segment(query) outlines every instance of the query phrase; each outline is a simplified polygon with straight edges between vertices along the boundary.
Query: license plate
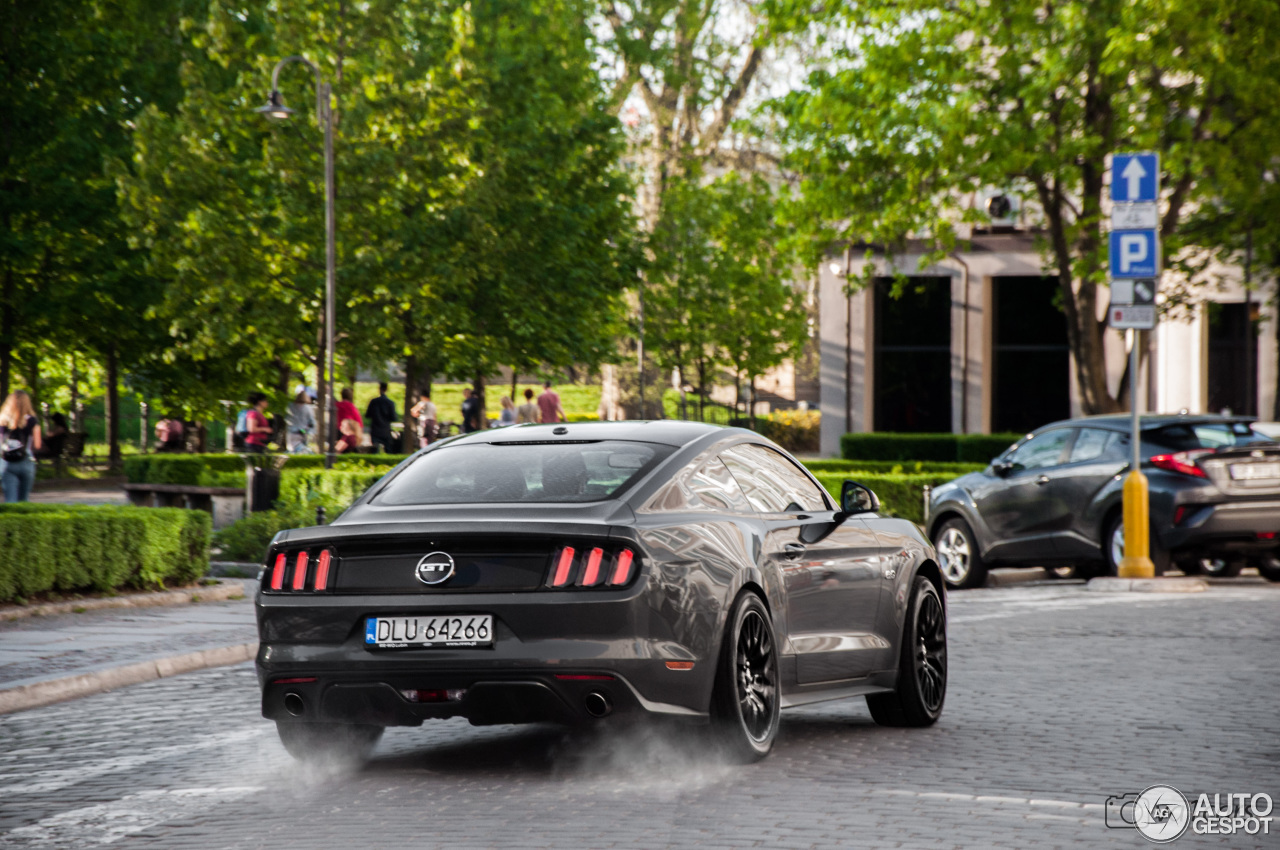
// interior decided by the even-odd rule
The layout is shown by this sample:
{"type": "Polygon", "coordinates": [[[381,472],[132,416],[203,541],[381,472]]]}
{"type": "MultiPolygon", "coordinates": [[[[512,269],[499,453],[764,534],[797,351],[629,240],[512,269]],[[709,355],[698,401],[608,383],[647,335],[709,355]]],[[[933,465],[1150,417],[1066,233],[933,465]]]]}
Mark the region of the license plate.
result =
{"type": "Polygon", "coordinates": [[[423,616],[368,617],[366,621],[365,640],[367,646],[379,648],[444,647],[477,647],[493,645],[493,625],[491,615],[465,614],[450,614],[449,615],[423,616]]]}
{"type": "Polygon", "coordinates": [[[1230,476],[1234,480],[1280,479],[1280,463],[1248,463],[1246,464],[1231,464],[1230,469],[1230,476]]]}

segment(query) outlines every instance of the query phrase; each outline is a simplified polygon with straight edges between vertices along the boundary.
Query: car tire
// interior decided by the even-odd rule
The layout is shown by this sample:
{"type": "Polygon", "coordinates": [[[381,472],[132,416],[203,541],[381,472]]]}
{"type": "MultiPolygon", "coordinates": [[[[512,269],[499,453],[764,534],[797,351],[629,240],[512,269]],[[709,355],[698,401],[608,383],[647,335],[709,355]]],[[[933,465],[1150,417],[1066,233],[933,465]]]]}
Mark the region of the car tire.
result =
{"type": "Polygon", "coordinates": [[[779,648],[769,614],[759,596],[749,592],[740,596],[730,615],[722,644],[711,701],[711,716],[716,735],[733,760],[742,763],[754,762],[768,755],[774,743],[780,723],[781,690],[780,685],[779,648]]]}
{"type": "Polygon", "coordinates": [[[311,763],[321,761],[361,765],[370,758],[384,731],[383,726],[336,723],[301,722],[277,721],[277,731],[282,744],[292,757],[299,761],[311,763]]]}
{"type": "Polygon", "coordinates": [[[1197,560],[1195,568],[1198,574],[1210,578],[1233,578],[1239,576],[1245,565],[1244,559],[1204,558],[1197,560]]]}
{"type": "Polygon", "coordinates": [[[1280,582],[1280,556],[1271,555],[1273,556],[1267,556],[1258,561],[1255,565],[1261,577],[1271,582],[1280,582]]]}
{"type": "Polygon", "coordinates": [[[951,518],[938,527],[934,536],[934,545],[944,579],[948,587],[959,589],[981,587],[986,583],[987,569],[972,531],[963,519],[951,518]]]}
{"type": "Polygon", "coordinates": [[[947,676],[946,611],[938,591],[926,577],[918,576],[915,580],[901,641],[897,687],[894,692],[868,695],[866,701],[873,719],[878,725],[894,727],[922,727],[932,725],[940,716],[945,700],[947,676]]]}
{"type": "MultiPolygon", "coordinates": [[[[1123,513],[1117,512],[1110,517],[1105,525],[1102,540],[1102,551],[1104,559],[1105,575],[1113,577],[1118,576],[1119,560],[1124,556],[1123,513]]],[[[1155,576],[1162,576],[1170,569],[1171,557],[1168,551],[1159,546],[1153,533],[1150,540],[1148,556],[1153,564],[1155,576]]]]}

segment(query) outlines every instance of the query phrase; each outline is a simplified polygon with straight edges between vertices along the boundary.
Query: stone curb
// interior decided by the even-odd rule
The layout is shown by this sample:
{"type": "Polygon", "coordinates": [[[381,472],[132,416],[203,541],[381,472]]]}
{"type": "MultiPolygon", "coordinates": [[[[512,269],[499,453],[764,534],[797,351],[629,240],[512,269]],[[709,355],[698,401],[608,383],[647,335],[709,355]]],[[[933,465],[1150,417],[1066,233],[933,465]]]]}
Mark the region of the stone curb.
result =
{"type": "Polygon", "coordinates": [[[90,673],[80,674],[36,683],[0,691],[0,714],[6,714],[82,697],[122,687],[208,668],[229,665],[251,660],[256,656],[259,645],[255,642],[188,653],[124,665],[90,673]]]}
{"type": "Polygon", "coordinates": [[[215,585],[201,586],[157,592],[129,594],[112,597],[90,598],[0,609],[0,622],[35,616],[49,616],[112,608],[136,608],[184,604],[196,602],[225,601],[245,596],[244,587],[240,580],[221,580],[215,585]]]}
{"type": "Polygon", "coordinates": [[[1206,592],[1209,588],[1208,583],[1201,578],[1185,577],[1140,578],[1136,579],[1109,577],[1096,577],[1089,580],[1086,587],[1088,591],[1106,592],[1186,593],[1206,592]]]}

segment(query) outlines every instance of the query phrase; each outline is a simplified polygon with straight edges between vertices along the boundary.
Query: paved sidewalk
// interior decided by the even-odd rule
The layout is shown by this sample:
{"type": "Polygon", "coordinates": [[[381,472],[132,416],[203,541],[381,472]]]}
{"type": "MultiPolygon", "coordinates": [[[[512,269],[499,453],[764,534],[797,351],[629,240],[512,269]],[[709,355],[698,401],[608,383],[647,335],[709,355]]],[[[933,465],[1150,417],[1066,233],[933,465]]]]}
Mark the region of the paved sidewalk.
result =
{"type": "Polygon", "coordinates": [[[0,712],[20,709],[221,663],[243,660],[256,650],[257,633],[252,603],[256,580],[244,580],[245,598],[221,602],[198,602],[167,607],[104,609],[42,617],[32,617],[0,623],[0,712]],[[226,655],[227,648],[236,648],[238,654],[226,655]]]}

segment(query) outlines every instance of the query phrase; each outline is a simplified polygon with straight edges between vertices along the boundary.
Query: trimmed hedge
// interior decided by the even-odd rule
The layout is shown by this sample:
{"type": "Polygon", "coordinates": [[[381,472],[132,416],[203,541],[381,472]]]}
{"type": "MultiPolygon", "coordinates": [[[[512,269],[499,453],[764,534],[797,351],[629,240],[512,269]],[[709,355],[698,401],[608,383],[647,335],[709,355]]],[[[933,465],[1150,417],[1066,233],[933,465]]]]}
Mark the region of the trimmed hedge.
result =
{"type": "Polygon", "coordinates": [[[950,462],[987,464],[1024,436],[1023,434],[938,434],[871,432],[867,433],[847,433],[841,437],[841,452],[843,459],[854,460],[950,462]]]}
{"type": "Polygon", "coordinates": [[[871,473],[853,471],[849,473],[814,473],[820,483],[838,500],[843,480],[849,479],[865,485],[874,491],[881,501],[883,511],[922,524],[924,519],[923,500],[923,487],[927,485],[935,487],[953,480],[957,476],[953,474],[905,474],[871,473]]]}
{"type": "MultiPolygon", "coordinates": [[[[158,483],[197,486],[245,486],[245,458],[250,455],[220,453],[216,454],[159,454],[130,456],[124,460],[124,470],[129,483],[158,483]]],[[[343,454],[335,462],[342,466],[391,467],[404,459],[405,455],[365,454],[343,454]]],[[[320,455],[295,454],[289,456],[284,470],[303,470],[324,469],[324,457],[320,455]]]]}
{"type": "Polygon", "coordinates": [[[959,475],[982,470],[986,464],[949,462],[852,460],[834,459],[801,461],[814,474],[824,472],[847,473],[857,471],[877,473],[951,473],[959,475]]]}
{"type": "MultiPolygon", "coordinates": [[[[818,410],[779,410],[755,419],[755,432],[773,441],[788,451],[795,453],[809,453],[819,451],[819,442],[821,415],[818,410]]],[[[733,427],[751,428],[750,418],[734,418],[729,420],[729,425],[733,427]]]]}
{"type": "Polygon", "coordinates": [[[314,508],[322,504],[329,516],[336,517],[336,512],[344,510],[390,470],[389,466],[366,469],[313,469],[291,470],[286,467],[281,478],[280,501],[286,505],[314,508]]]}
{"type": "Polygon", "coordinates": [[[124,506],[70,506],[23,503],[0,505],[0,602],[47,591],[110,590],[125,587],[156,588],[169,584],[187,584],[207,573],[211,522],[208,513],[172,508],[139,508],[124,506]]]}

